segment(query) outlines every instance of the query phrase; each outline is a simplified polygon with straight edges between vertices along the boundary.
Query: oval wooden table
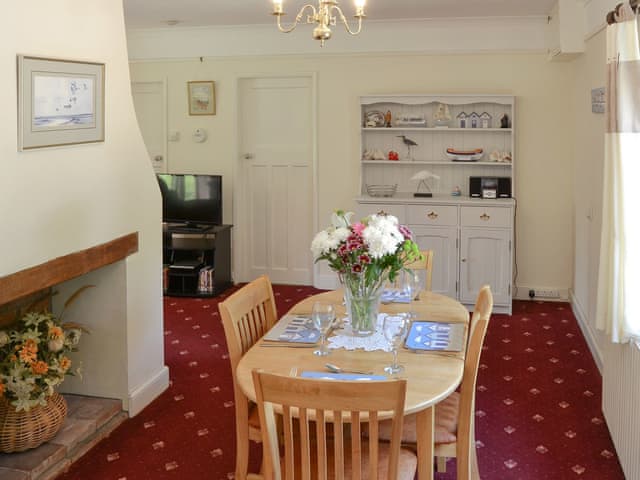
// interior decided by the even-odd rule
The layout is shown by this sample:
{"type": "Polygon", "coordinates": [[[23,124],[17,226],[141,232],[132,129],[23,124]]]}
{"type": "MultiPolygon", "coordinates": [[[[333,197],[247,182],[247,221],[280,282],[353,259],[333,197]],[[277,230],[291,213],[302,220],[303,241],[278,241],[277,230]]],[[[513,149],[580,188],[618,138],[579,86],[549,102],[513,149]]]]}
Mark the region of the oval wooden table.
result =
{"type": "MultiPolygon", "coordinates": [[[[399,362],[406,369],[396,377],[408,379],[404,414],[417,413],[418,447],[418,476],[420,480],[433,479],[433,431],[434,427],[433,406],[454,391],[462,380],[464,361],[464,352],[427,352],[415,353],[401,348],[398,355],[399,362]]],[[[380,351],[367,352],[360,350],[331,349],[329,356],[321,357],[313,355],[314,348],[305,348],[285,346],[264,346],[261,340],[243,356],[238,365],[236,374],[239,386],[250,400],[256,400],[251,373],[253,368],[288,376],[294,366],[299,371],[326,371],[324,364],[328,362],[347,368],[370,370],[375,374],[386,375],[383,368],[391,363],[392,353],[380,351]]],[[[380,309],[384,314],[410,311],[417,313],[417,319],[468,324],[469,314],[465,307],[454,299],[430,292],[422,291],[418,299],[409,304],[383,304],[380,309]]],[[[342,291],[337,290],[312,296],[293,306],[288,313],[297,314],[310,314],[314,301],[327,301],[334,304],[339,317],[345,314],[342,291]]]]}

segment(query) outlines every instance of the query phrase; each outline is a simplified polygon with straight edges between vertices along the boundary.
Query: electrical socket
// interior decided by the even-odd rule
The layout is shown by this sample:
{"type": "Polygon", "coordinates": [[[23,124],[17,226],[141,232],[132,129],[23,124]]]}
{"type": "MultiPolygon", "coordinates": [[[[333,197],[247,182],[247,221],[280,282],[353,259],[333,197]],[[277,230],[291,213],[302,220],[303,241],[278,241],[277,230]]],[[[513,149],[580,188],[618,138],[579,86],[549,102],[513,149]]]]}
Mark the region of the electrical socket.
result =
{"type": "Polygon", "coordinates": [[[546,298],[559,298],[560,294],[558,290],[550,289],[535,289],[534,291],[534,295],[535,297],[546,298]]]}

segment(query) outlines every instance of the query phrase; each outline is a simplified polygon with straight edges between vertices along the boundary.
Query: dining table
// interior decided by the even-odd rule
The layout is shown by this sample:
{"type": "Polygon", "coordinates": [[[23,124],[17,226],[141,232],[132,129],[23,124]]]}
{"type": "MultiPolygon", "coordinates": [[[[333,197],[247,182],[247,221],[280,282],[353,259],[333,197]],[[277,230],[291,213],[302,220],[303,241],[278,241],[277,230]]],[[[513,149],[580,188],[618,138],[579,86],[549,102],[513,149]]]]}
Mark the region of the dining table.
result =
{"type": "MultiPolygon", "coordinates": [[[[407,383],[404,414],[416,414],[418,471],[418,480],[433,479],[434,419],[434,406],[454,391],[461,383],[464,367],[465,347],[460,351],[416,351],[400,348],[398,352],[398,362],[405,368],[399,374],[387,375],[383,368],[391,363],[392,353],[383,350],[365,351],[361,349],[349,350],[343,348],[331,349],[328,356],[313,355],[314,348],[302,348],[297,344],[267,342],[263,338],[247,351],[238,364],[236,374],[238,384],[247,397],[255,402],[256,398],[251,372],[257,368],[274,374],[289,375],[293,373],[326,371],[326,363],[331,363],[345,369],[370,371],[374,374],[406,379],[407,383]]],[[[411,303],[384,303],[380,305],[380,313],[392,314],[410,312],[415,320],[465,324],[465,345],[468,332],[469,313],[465,307],[455,299],[423,289],[411,303]]],[[[310,315],[315,302],[333,303],[338,319],[346,316],[342,290],[334,290],[310,296],[293,305],[287,313],[295,315],[310,315]]]]}

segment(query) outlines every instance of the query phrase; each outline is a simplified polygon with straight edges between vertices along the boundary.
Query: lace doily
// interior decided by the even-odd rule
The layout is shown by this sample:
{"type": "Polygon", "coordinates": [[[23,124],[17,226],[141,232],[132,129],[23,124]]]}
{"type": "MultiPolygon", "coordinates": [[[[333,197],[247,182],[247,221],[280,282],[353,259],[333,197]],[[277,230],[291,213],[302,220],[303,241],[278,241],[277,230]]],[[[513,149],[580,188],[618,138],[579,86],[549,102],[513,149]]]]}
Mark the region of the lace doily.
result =
{"type": "Polygon", "coordinates": [[[383,321],[385,314],[379,314],[377,319],[376,330],[372,335],[365,337],[353,336],[351,329],[349,317],[345,317],[343,321],[343,325],[335,330],[333,335],[327,339],[329,349],[336,349],[343,348],[347,350],[351,350],[362,349],[366,351],[372,351],[379,350],[387,352],[392,351],[388,341],[384,336],[382,329],[383,321]]]}

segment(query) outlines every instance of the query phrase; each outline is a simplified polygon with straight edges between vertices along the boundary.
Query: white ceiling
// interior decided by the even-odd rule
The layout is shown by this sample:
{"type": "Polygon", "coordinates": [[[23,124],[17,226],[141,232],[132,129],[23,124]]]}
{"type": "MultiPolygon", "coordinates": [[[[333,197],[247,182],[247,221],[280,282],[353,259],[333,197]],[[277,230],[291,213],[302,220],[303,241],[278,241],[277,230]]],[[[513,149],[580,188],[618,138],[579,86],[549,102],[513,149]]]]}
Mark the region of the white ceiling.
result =
{"type": "MultiPolygon", "coordinates": [[[[169,20],[178,20],[180,27],[264,24],[273,23],[270,13],[272,6],[271,0],[124,0],[125,16],[127,28],[149,28],[166,27],[169,20]]],[[[447,18],[474,17],[521,17],[546,16],[556,0],[367,0],[366,8],[367,20],[447,18]]],[[[284,0],[285,11],[289,13],[285,19],[291,20],[304,3],[316,4],[316,0],[284,0]]],[[[344,8],[346,17],[352,16],[353,4],[351,0],[341,0],[340,4],[344,8]]]]}

